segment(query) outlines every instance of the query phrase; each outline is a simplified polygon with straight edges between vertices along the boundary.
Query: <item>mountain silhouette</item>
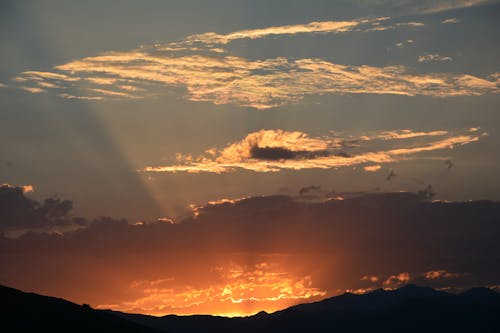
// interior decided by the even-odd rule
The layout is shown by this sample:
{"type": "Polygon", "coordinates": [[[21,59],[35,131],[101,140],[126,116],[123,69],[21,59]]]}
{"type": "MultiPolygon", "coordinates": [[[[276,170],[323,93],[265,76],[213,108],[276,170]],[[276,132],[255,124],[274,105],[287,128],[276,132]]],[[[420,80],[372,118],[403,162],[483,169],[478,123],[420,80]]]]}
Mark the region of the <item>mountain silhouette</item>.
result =
{"type": "Polygon", "coordinates": [[[180,316],[170,315],[159,317],[113,312],[120,316],[149,327],[172,332],[257,332],[261,333],[272,332],[441,332],[500,332],[500,294],[486,288],[476,288],[458,295],[414,285],[408,285],[395,290],[378,289],[365,294],[355,294],[347,293],[317,302],[297,305],[271,314],[261,312],[251,317],[231,318],[208,316],[180,316]]]}
{"type": "Polygon", "coordinates": [[[181,316],[171,315],[160,317],[125,313],[109,310],[96,310],[86,306],[81,306],[61,299],[33,294],[6,287],[0,287],[0,302],[1,323],[2,331],[15,332],[177,332],[189,333],[196,332],[365,332],[500,332],[500,294],[485,287],[471,289],[460,294],[454,294],[414,285],[407,285],[395,290],[378,289],[365,294],[357,294],[347,293],[317,302],[301,304],[269,314],[263,311],[253,316],[232,318],[204,315],[181,316]]]}
{"type": "Polygon", "coordinates": [[[149,327],[146,327],[134,322],[103,311],[93,309],[86,305],[79,305],[62,299],[23,292],[9,287],[0,286],[0,331],[5,332],[24,332],[28,333],[33,332],[117,332],[158,333],[159,331],[149,327]]]}

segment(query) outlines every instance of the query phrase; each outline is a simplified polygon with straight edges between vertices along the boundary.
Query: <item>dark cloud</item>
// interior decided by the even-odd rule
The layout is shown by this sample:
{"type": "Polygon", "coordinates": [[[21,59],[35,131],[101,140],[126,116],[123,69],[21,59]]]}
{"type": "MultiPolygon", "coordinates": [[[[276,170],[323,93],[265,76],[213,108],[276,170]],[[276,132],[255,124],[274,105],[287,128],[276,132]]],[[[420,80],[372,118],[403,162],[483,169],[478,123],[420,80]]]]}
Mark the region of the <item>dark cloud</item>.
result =
{"type": "Polygon", "coordinates": [[[396,176],[396,172],[395,174],[394,170],[391,169],[389,173],[386,178],[387,181],[389,181],[394,177],[396,176]]]}
{"type": "Polygon", "coordinates": [[[452,162],[450,159],[445,160],[444,162],[446,166],[448,171],[452,171],[451,170],[454,166],[453,160],[452,162]]]}
{"type": "Polygon", "coordinates": [[[41,228],[59,225],[69,224],[73,222],[69,216],[73,206],[72,202],[67,200],[63,200],[56,198],[50,198],[46,199],[41,203],[25,196],[25,189],[22,187],[17,187],[4,184],[0,186],[0,231],[15,229],[41,228]]]}
{"type": "Polygon", "coordinates": [[[422,190],[418,190],[417,194],[422,200],[430,200],[434,198],[436,194],[436,193],[431,185],[428,185],[427,187],[422,190]]]}
{"type": "Polygon", "coordinates": [[[303,187],[299,190],[298,194],[302,196],[311,192],[316,192],[321,190],[321,188],[320,186],[312,185],[310,186],[303,187]]]}
{"type": "Polygon", "coordinates": [[[302,150],[296,151],[281,147],[265,147],[253,146],[250,150],[251,158],[263,160],[277,160],[300,159],[311,159],[321,157],[335,156],[346,157],[351,157],[351,155],[345,152],[333,152],[330,150],[316,150],[312,151],[302,150]]]}
{"type": "MultiPolygon", "coordinates": [[[[491,201],[443,202],[424,200],[431,197],[432,186],[418,193],[370,193],[348,198],[318,202],[297,200],[293,197],[282,195],[258,197],[208,204],[195,208],[194,215],[176,224],[158,222],[133,225],[125,220],[102,218],[95,220],[86,227],[62,234],[27,233],[16,239],[0,237],[0,282],[35,290],[45,290],[60,296],[70,295],[73,300],[87,300],[90,294],[95,295],[94,303],[109,304],[110,300],[121,302],[137,296],[130,294],[130,284],[134,281],[173,278],[172,288],[188,284],[202,287],[217,282],[216,268],[233,263],[241,265],[253,265],[261,262],[278,263],[297,276],[310,276],[314,287],[334,293],[348,289],[380,286],[392,276],[390,282],[411,281],[430,271],[461,273],[452,279],[425,279],[427,284],[445,287],[450,286],[495,285],[500,278],[500,203],[491,201]],[[366,275],[380,276],[377,282],[359,280],[366,275]],[[62,279],[66,280],[64,284],[56,283],[62,279]]],[[[38,211],[41,205],[27,199],[16,189],[9,189],[19,198],[8,202],[17,202],[17,211],[28,212],[38,211]]],[[[4,188],[2,199],[10,198],[4,188]]],[[[3,205],[3,215],[7,206],[3,205]]]]}

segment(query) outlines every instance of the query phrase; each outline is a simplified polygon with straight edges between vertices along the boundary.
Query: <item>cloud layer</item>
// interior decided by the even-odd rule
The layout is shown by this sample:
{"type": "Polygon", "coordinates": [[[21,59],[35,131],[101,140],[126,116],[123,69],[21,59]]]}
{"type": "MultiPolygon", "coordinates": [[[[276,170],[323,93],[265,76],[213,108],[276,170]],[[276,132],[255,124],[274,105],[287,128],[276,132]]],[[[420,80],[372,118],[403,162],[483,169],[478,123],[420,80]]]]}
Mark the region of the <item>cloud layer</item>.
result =
{"type": "MultiPolygon", "coordinates": [[[[410,282],[442,288],[465,288],[475,285],[498,285],[500,274],[497,263],[500,258],[500,203],[487,201],[449,203],[424,201],[422,196],[410,193],[367,193],[342,200],[306,200],[304,194],[298,197],[282,196],[251,197],[237,200],[219,200],[193,207],[193,216],[174,224],[159,221],[139,224],[108,218],[98,219],[77,230],[60,234],[28,233],[16,239],[0,236],[0,283],[66,298],[93,306],[160,315],[170,313],[248,314],[263,310],[272,311],[295,304],[343,293],[346,289],[361,292],[381,287],[392,288],[410,282]]],[[[15,206],[6,206],[11,215],[20,210],[15,206]]]]}
{"type": "Polygon", "coordinates": [[[189,172],[193,173],[204,172],[222,173],[243,169],[258,172],[274,172],[284,170],[323,169],[363,165],[366,171],[378,171],[381,164],[417,158],[418,154],[450,149],[477,141],[485,134],[474,128],[462,133],[451,133],[446,131],[415,132],[410,130],[388,131],[353,137],[332,136],[316,137],[311,137],[306,133],[298,131],[293,132],[281,130],[262,130],[248,134],[245,138],[220,149],[214,147],[207,150],[205,154],[197,157],[177,153],[177,164],[160,166],[147,166],[141,171],[150,172],[189,172]]]}
{"type": "MultiPolygon", "coordinates": [[[[403,66],[390,66],[380,67],[365,65],[345,65],[317,58],[298,59],[283,57],[263,59],[249,59],[228,54],[226,50],[219,47],[238,39],[253,39],[284,35],[330,33],[366,33],[396,29],[418,29],[425,25],[420,22],[398,22],[385,18],[345,21],[330,21],[238,31],[226,34],[208,33],[189,36],[181,42],[153,45],[129,51],[113,52],[79,59],[55,66],[52,71],[26,71],[13,79],[20,89],[34,93],[53,91],[63,98],[91,100],[141,98],[154,97],[176,89],[184,89],[187,100],[210,102],[216,104],[231,104],[259,109],[266,109],[295,103],[307,96],[330,94],[388,94],[392,95],[445,97],[458,96],[472,96],[500,92],[498,76],[480,77],[466,74],[444,73],[417,74],[413,69],[403,66]]],[[[432,54],[420,57],[418,61],[442,61],[452,59],[432,54]]]]}
{"type": "Polygon", "coordinates": [[[62,200],[58,198],[48,198],[41,202],[33,200],[24,195],[33,191],[33,185],[15,186],[3,183],[0,187],[0,233],[11,230],[36,229],[42,230],[56,226],[67,225],[78,221],[73,221],[69,215],[73,207],[72,201],[67,200],[62,200]]]}

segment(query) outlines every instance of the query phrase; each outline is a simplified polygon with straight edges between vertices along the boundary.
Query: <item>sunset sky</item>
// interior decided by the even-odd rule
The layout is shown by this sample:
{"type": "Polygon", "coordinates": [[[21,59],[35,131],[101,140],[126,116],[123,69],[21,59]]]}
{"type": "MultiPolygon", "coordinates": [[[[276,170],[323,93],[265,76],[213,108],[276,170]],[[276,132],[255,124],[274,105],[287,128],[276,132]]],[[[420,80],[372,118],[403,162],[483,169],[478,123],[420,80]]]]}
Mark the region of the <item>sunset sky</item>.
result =
{"type": "Polygon", "coordinates": [[[158,315],[195,313],[241,315],[270,311],[351,291],[357,292],[416,283],[452,290],[478,285],[500,288],[500,249],[500,111],[500,2],[487,0],[267,1],[254,0],[174,1],[53,1],[1,1],[0,15],[0,283],[103,308],[158,315]]]}

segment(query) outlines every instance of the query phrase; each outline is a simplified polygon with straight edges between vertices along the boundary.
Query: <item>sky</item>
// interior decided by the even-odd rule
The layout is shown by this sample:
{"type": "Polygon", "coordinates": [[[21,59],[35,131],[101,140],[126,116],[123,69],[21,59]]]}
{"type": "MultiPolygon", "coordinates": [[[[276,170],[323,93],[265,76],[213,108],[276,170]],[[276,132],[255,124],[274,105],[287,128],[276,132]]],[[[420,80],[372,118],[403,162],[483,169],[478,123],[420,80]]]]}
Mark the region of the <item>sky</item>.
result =
{"type": "Polygon", "coordinates": [[[476,285],[500,286],[500,273],[490,268],[498,257],[500,190],[500,136],[499,1],[489,0],[389,1],[258,1],[25,1],[3,1],[0,5],[0,239],[0,283],[65,298],[101,308],[160,315],[199,313],[237,315],[276,310],[298,303],[325,298],[348,290],[358,292],[416,282],[450,289],[476,285]]]}

